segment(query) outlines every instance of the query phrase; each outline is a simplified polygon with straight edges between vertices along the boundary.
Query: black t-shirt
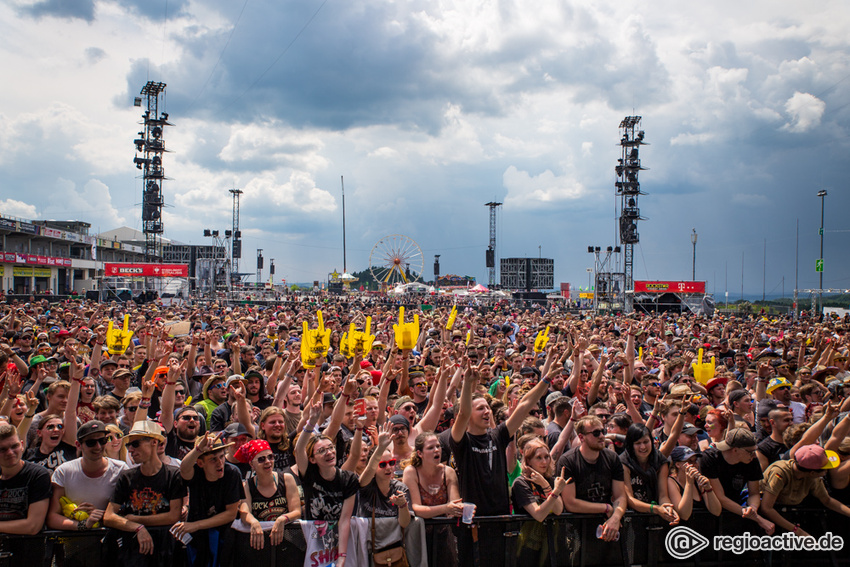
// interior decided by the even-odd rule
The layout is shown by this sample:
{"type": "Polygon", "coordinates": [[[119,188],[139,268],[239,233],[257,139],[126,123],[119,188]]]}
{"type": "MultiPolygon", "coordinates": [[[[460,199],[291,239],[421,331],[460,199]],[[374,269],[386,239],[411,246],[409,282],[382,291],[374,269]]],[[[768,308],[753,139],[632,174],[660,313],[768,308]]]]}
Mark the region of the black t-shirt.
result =
{"type": "Polygon", "coordinates": [[[149,476],[143,475],[139,467],[124,470],[119,474],[113,494],[110,501],[118,506],[118,514],[122,516],[131,515],[146,516],[170,512],[170,500],[181,499],[186,495],[186,488],[177,466],[163,465],[156,474],[149,476]]]}
{"type": "Polygon", "coordinates": [[[763,479],[763,474],[760,467],[758,459],[754,458],[748,463],[739,463],[731,466],[722,456],[722,452],[710,446],[702,455],[699,461],[700,472],[709,479],[718,479],[724,491],[724,495],[731,500],[740,504],[743,502],[742,492],[749,481],[759,481],[763,479]]]}
{"type": "Polygon", "coordinates": [[[238,469],[229,463],[224,462],[224,476],[214,481],[207,480],[203,470],[199,467],[195,466],[193,478],[185,482],[190,494],[189,503],[189,510],[187,520],[191,522],[206,519],[225,511],[227,505],[238,502],[244,498],[244,492],[241,475],[238,469]]]}
{"type": "Polygon", "coordinates": [[[394,478],[390,479],[390,487],[387,495],[385,496],[378,487],[376,478],[373,478],[371,482],[359,489],[358,502],[357,510],[355,516],[371,518],[373,508],[375,513],[375,518],[393,518],[398,517],[399,509],[390,502],[389,497],[398,492],[404,493],[409,505],[411,504],[409,490],[404,483],[394,478]]]}
{"type": "Polygon", "coordinates": [[[783,443],[777,442],[768,436],[759,442],[758,449],[767,459],[769,465],[780,459],[783,453],[788,450],[787,446],[783,443]]]}
{"type": "MultiPolygon", "coordinates": [[[[547,497],[543,489],[524,476],[520,476],[515,479],[511,489],[511,498],[514,514],[527,514],[525,507],[532,503],[540,505],[545,501],[547,497]]],[[[553,486],[554,482],[552,478],[546,478],[550,486],[553,486]]]]}
{"type": "Polygon", "coordinates": [[[296,464],[294,453],[294,443],[295,431],[289,435],[288,449],[280,449],[280,443],[270,443],[274,458],[274,470],[281,472],[288,469],[296,464]]]}
{"type": "Polygon", "coordinates": [[[210,419],[210,431],[216,432],[224,430],[229,425],[235,421],[235,415],[234,417],[230,403],[223,403],[216,407],[212,412],[210,419]]]}
{"type": "Polygon", "coordinates": [[[176,429],[173,428],[167,435],[166,442],[165,455],[182,460],[194,447],[194,441],[185,441],[178,436],[176,429]]]}
{"type": "Polygon", "coordinates": [[[613,481],[624,481],[623,467],[615,452],[604,448],[600,453],[595,463],[588,463],[579,451],[580,447],[575,447],[560,457],[555,470],[559,471],[565,469],[565,478],[572,478],[575,485],[577,499],[598,503],[610,503],[612,499],[612,493],[613,481]]]}
{"type": "Polygon", "coordinates": [[[52,472],[62,464],[77,458],[77,451],[76,447],[62,441],[48,454],[41,453],[40,445],[29,447],[23,456],[23,460],[42,466],[52,472]]]}
{"type": "Polygon", "coordinates": [[[358,478],[355,473],[337,468],[334,478],[328,481],[321,476],[318,466],[314,464],[310,464],[305,472],[301,474],[302,485],[304,493],[305,505],[303,512],[304,520],[322,520],[334,523],[338,522],[341,516],[343,505],[347,498],[358,493],[360,487],[358,478]]]}
{"type": "Polygon", "coordinates": [[[505,450],[511,439],[506,423],[502,423],[496,429],[491,429],[483,435],[473,435],[466,431],[459,444],[449,435],[449,444],[457,464],[461,496],[464,502],[470,502],[477,505],[476,515],[487,516],[508,514],[510,510],[507,469],[505,450]]]}
{"type": "Polygon", "coordinates": [[[50,498],[52,490],[51,483],[51,474],[46,468],[24,460],[23,467],[16,475],[9,479],[0,479],[0,522],[5,521],[26,519],[28,514],[28,507],[32,504],[50,498]]]}

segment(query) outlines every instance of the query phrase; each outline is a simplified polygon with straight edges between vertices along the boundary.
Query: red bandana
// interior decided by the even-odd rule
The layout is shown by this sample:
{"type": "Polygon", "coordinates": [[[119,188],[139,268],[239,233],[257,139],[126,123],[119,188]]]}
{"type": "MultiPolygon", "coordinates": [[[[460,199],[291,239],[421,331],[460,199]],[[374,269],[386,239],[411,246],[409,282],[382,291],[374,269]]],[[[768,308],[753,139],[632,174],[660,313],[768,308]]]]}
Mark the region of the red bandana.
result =
{"type": "Polygon", "coordinates": [[[269,443],[263,439],[256,439],[242,445],[233,456],[239,461],[245,463],[250,463],[261,451],[271,450],[269,443]]]}

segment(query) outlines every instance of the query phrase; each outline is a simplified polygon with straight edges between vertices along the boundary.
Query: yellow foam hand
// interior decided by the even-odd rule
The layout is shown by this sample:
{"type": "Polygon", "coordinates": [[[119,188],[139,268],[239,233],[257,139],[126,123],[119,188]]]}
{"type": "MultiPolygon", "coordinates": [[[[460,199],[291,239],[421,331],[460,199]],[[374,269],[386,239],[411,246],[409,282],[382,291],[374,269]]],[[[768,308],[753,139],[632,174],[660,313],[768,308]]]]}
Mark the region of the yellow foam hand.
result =
{"type": "Polygon", "coordinates": [[[302,366],[307,369],[311,369],[315,367],[315,356],[312,355],[313,342],[313,338],[309,330],[308,322],[304,321],[302,323],[301,354],[302,366]]]}
{"type": "Polygon", "coordinates": [[[539,332],[535,340],[534,348],[534,352],[539,354],[544,350],[548,342],[549,338],[548,334],[549,332],[549,326],[547,325],[544,331],[539,332]]]}
{"type": "MultiPolygon", "coordinates": [[[[78,509],[77,505],[65,496],[60,498],[60,504],[63,516],[74,520],[81,521],[89,519],[89,513],[84,510],[78,509]]],[[[96,528],[100,528],[100,522],[96,522],[92,527],[96,528]]]]}
{"type": "Polygon", "coordinates": [[[643,359],[643,347],[641,346],[640,345],[639,350],[638,359],[642,361],[643,359]]]}
{"type": "Polygon", "coordinates": [[[129,323],[130,315],[126,314],[124,318],[123,329],[115,329],[112,321],[109,322],[106,338],[108,352],[113,355],[119,355],[124,353],[129,346],[133,333],[129,328],[129,323]]]}
{"type": "Polygon", "coordinates": [[[356,330],[353,323],[351,325],[351,331],[349,334],[349,349],[352,355],[360,352],[363,357],[367,356],[372,349],[372,345],[376,337],[370,333],[371,329],[371,317],[367,317],[366,322],[365,331],[356,330]]]}
{"type": "Polygon", "coordinates": [[[700,384],[704,385],[714,378],[715,372],[715,364],[716,360],[713,356],[710,363],[703,363],[703,355],[704,351],[701,347],[698,351],[698,358],[697,362],[692,363],[694,370],[694,377],[700,384]]]}
{"type": "Polygon", "coordinates": [[[349,332],[344,332],[340,340],[339,347],[340,354],[341,354],[347,358],[351,357],[352,354],[350,350],[349,338],[354,331],[354,323],[351,323],[349,332]]]}
{"type": "Polygon", "coordinates": [[[466,337],[465,345],[468,347],[471,339],[471,331],[468,331],[466,337]]]}
{"type": "Polygon", "coordinates": [[[305,368],[314,368],[316,358],[326,356],[329,350],[331,329],[325,329],[321,310],[317,311],[318,328],[314,330],[310,330],[306,321],[303,322],[302,345],[301,351],[302,359],[302,363],[305,368]]]}
{"type": "Polygon", "coordinates": [[[404,350],[412,350],[418,342],[419,332],[419,327],[418,314],[414,314],[414,323],[404,323],[404,307],[399,307],[399,323],[393,325],[396,343],[399,349],[404,350]]]}
{"type": "Polygon", "coordinates": [[[457,316],[457,306],[455,305],[452,309],[448,318],[446,326],[446,330],[452,331],[454,323],[457,316]]]}

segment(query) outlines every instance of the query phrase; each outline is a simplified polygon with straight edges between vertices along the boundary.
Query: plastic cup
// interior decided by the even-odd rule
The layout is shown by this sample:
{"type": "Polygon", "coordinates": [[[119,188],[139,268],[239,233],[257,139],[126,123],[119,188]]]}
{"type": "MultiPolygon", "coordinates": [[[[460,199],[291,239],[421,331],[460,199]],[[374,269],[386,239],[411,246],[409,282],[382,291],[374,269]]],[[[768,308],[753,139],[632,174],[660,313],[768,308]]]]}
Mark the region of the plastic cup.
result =
{"type": "Polygon", "coordinates": [[[466,524],[471,524],[472,522],[476,507],[475,504],[469,503],[463,503],[462,516],[462,522],[466,524]]]}
{"type": "MultiPolygon", "coordinates": [[[[596,531],[596,536],[598,539],[602,539],[603,533],[604,530],[603,525],[599,524],[596,531]]],[[[615,536],[614,540],[612,541],[619,541],[620,537],[620,532],[618,531],[615,536]]]]}

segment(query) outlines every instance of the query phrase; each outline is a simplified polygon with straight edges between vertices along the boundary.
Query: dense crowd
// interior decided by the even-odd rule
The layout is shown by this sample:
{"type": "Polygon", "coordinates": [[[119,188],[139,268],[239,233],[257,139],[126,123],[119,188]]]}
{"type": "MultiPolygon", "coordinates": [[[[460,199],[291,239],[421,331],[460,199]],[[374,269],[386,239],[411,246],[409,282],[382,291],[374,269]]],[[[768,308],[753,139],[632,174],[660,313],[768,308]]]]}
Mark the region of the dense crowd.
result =
{"type": "MultiPolygon", "coordinates": [[[[270,550],[296,558],[312,552],[317,564],[343,566],[350,555],[372,553],[379,564],[397,564],[408,554],[437,549],[432,565],[468,563],[477,546],[503,550],[506,540],[469,528],[469,516],[526,515],[517,549],[517,563],[540,565],[548,553],[542,521],[551,515],[594,514],[600,517],[599,545],[618,540],[626,510],[653,515],[663,525],[687,524],[696,510],[729,517],[729,530],[804,536],[818,527],[799,523],[792,507],[813,502],[850,517],[850,374],[847,367],[849,322],[832,320],[626,315],[571,316],[543,305],[519,310],[505,301],[486,310],[442,305],[405,313],[406,325],[418,317],[415,332],[401,340],[398,308],[350,297],[307,296],[275,306],[158,307],[95,303],[83,300],[1,304],[0,481],[0,534],[34,534],[44,529],[79,531],[108,527],[105,544],[124,565],[225,565],[234,557],[267,565],[270,550]],[[330,331],[326,352],[302,354],[301,335],[323,325],[330,331]],[[306,540],[287,541],[285,525],[300,521],[306,540]],[[422,550],[404,545],[414,528],[424,532],[422,550]],[[464,522],[421,525],[420,518],[462,518],[464,522]],[[347,335],[368,330],[374,335],[356,344],[347,335]],[[132,337],[118,333],[126,316],[132,337]]],[[[566,546],[574,537],[567,528],[560,533],[566,546]]]]}

